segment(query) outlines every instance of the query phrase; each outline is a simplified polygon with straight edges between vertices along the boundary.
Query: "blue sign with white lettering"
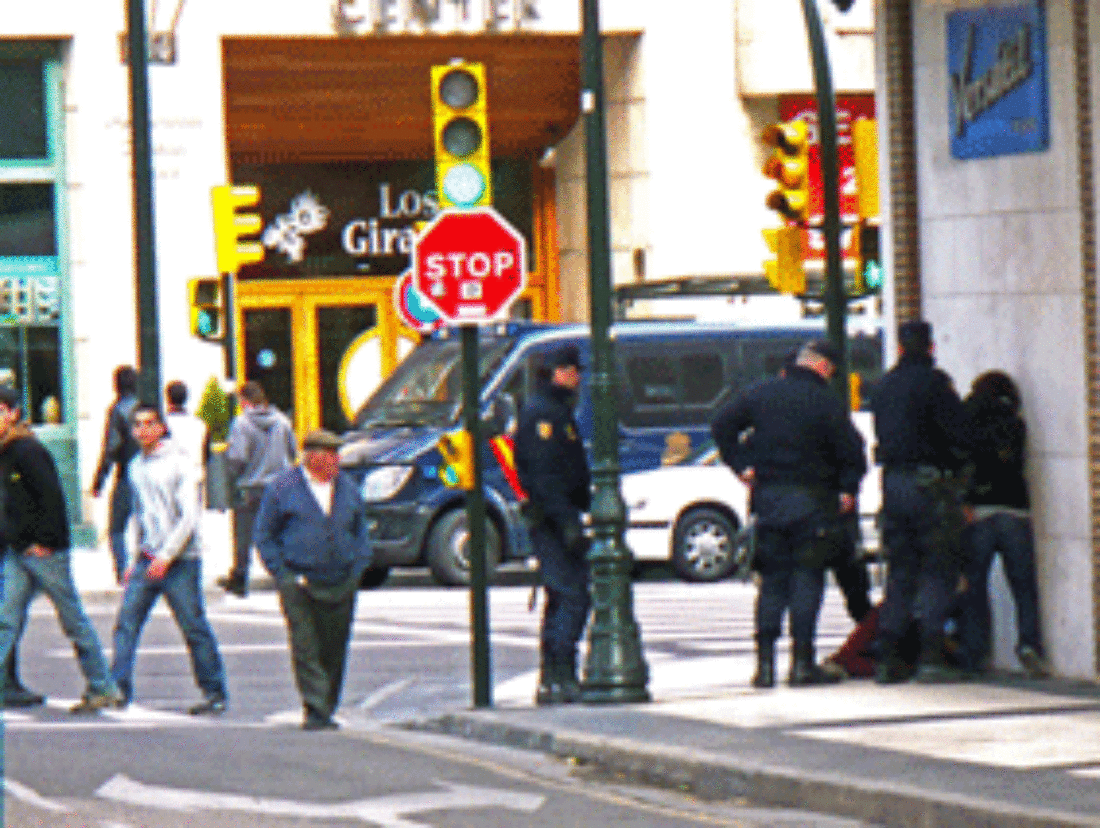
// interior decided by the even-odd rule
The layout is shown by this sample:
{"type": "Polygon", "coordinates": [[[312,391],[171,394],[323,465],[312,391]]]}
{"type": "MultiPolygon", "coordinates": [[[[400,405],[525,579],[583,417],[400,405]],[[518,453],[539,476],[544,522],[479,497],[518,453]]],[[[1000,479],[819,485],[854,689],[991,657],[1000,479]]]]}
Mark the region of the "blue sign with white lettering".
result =
{"type": "Polygon", "coordinates": [[[947,16],[947,44],[951,150],[954,157],[964,159],[1041,150],[1047,148],[1049,140],[1045,23],[1041,1],[1025,5],[956,11],[947,16]]]}

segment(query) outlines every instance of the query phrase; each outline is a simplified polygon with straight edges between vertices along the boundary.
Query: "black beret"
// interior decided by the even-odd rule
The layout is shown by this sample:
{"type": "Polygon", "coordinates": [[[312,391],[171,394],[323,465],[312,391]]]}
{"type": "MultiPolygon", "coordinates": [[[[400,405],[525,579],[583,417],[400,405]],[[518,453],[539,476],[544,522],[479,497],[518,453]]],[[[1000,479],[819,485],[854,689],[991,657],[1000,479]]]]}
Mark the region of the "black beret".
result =
{"type": "Polygon", "coordinates": [[[553,368],[562,367],[574,367],[580,369],[581,365],[579,350],[576,345],[566,345],[559,348],[550,354],[548,362],[549,366],[553,368]]]}
{"type": "Polygon", "coordinates": [[[932,342],[932,326],[928,322],[921,320],[910,320],[900,324],[898,330],[899,341],[903,349],[907,351],[927,351],[932,342]]]}

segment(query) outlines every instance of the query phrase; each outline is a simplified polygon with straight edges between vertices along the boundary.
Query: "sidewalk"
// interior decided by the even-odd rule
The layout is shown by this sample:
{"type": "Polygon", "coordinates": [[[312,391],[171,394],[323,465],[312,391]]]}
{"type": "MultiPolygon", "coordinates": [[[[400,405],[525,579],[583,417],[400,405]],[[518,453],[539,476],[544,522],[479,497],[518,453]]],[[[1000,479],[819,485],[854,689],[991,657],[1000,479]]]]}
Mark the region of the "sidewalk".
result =
{"type": "Polygon", "coordinates": [[[1065,826],[1100,826],[1100,691],[1095,684],[1005,676],[981,682],[934,686],[910,684],[880,686],[865,678],[831,686],[760,691],[747,686],[748,672],[730,658],[699,659],[692,668],[671,661],[650,663],[652,703],[636,705],[533,707],[534,674],[495,689],[493,709],[457,712],[415,726],[460,736],[538,750],[575,761],[579,767],[690,792],[702,798],[734,799],[764,806],[782,806],[838,815],[898,828],[1061,828],[1065,826]],[[724,685],[717,676],[732,677],[724,685]]]}

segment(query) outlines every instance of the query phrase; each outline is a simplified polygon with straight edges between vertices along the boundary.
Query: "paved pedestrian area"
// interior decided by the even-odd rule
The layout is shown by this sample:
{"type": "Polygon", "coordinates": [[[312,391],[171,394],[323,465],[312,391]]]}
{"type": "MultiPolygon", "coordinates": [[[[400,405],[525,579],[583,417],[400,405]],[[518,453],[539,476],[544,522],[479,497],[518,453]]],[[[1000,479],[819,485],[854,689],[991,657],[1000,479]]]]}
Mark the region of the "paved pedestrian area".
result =
{"type": "Polygon", "coordinates": [[[650,662],[652,703],[633,705],[575,705],[535,709],[531,704],[536,678],[532,672],[496,689],[493,709],[461,711],[438,719],[427,726],[464,736],[530,747],[567,757],[584,766],[715,797],[730,797],[842,815],[888,826],[1035,826],[1100,826],[1100,689],[1091,684],[1003,675],[985,681],[946,685],[879,685],[863,679],[825,687],[757,689],[749,688],[750,654],[681,661],[658,659],[650,662]]]}

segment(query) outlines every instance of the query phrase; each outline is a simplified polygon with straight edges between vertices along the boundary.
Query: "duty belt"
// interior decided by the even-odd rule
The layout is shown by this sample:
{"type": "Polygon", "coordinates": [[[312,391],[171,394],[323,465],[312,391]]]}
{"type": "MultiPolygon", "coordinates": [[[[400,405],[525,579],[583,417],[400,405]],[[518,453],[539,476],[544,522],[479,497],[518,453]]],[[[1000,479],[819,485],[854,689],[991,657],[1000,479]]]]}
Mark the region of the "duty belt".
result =
{"type": "Polygon", "coordinates": [[[951,469],[945,469],[929,464],[901,464],[887,466],[884,472],[905,474],[915,477],[919,483],[925,485],[943,480],[950,480],[955,478],[955,472],[951,469]]]}

